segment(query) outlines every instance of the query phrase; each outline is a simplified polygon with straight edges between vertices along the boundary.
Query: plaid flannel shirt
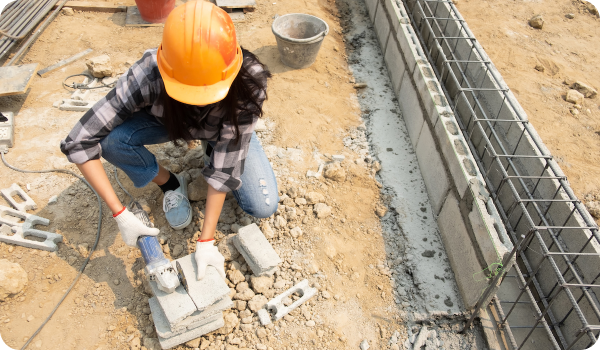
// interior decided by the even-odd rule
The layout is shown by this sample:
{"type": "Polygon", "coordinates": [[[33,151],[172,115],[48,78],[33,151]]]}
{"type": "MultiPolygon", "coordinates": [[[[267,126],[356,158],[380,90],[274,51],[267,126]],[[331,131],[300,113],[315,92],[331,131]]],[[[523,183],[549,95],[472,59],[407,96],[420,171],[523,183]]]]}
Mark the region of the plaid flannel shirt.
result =
{"type": "MultiPolygon", "coordinates": [[[[142,58],[131,66],[128,71],[118,79],[116,87],[84,114],[60,145],[61,150],[72,163],[81,164],[101,157],[102,153],[100,141],[135,112],[143,109],[160,120],[164,115],[160,95],[167,92],[157,66],[156,49],[145,51],[142,58]]],[[[218,191],[225,192],[238,189],[242,186],[241,176],[244,170],[244,163],[247,156],[250,141],[258,116],[252,113],[240,112],[238,118],[240,139],[238,143],[235,142],[236,133],[233,125],[224,120],[224,112],[215,104],[197,109],[199,119],[206,118],[204,129],[189,129],[194,139],[211,141],[215,142],[210,162],[206,164],[202,172],[207,182],[218,191]]],[[[261,65],[245,54],[243,64],[253,76],[257,77],[266,84],[266,76],[261,65]]],[[[261,106],[266,97],[266,90],[260,90],[257,97],[261,106]]]]}

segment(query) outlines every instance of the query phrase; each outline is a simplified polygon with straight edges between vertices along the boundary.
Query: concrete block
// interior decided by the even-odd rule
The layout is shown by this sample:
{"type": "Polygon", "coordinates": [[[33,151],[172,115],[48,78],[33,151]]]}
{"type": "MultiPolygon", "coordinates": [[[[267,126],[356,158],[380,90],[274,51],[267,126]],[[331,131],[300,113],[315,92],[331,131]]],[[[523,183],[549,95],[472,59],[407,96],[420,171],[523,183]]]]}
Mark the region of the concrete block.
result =
{"type": "Polygon", "coordinates": [[[189,329],[193,329],[216,321],[220,318],[223,319],[223,312],[218,310],[209,313],[205,312],[199,312],[188,317],[182,322],[175,327],[171,327],[164,313],[155,297],[151,297],[149,301],[151,312],[157,335],[163,338],[170,338],[174,336],[185,332],[189,329]]]}
{"type": "Polygon", "coordinates": [[[401,23],[396,34],[396,38],[400,46],[400,51],[403,55],[405,59],[406,63],[406,68],[408,72],[413,73],[417,64],[417,60],[424,59],[419,54],[416,48],[418,44],[420,46],[418,39],[412,28],[410,24],[403,24],[401,23]]]}
{"type": "Polygon", "coordinates": [[[10,236],[0,233],[0,242],[8,243],[18,245],[25,247],[49,251],[56,251],[58,248],[56,244],[63,241],[63,236],[55,233],[32,229],[26,230],[19,226],[15,226],[10,229],[14,234],[10,236]],[[28,236],[33,236],[43,238],[43,242],[27,239],[28,236]]]}
{"type": "Polygon", "coordinates": [[[50,224],[50,220],[31,214],[30,214],[17,210],[4,206],[0,205],[0,224],[5,224],[9,226],[18,226],[22,227],[27,230],[30,229],[34,229],[34,225],[42,225],[47,226],[50,224]]]}
{"type": "Polygon", "coordinates": [[[444,164],[438,151],[432,134],[427,124],[425,124],[422,129],[417,145],[415,149],[420,168],[431,203],[433,210],[435,214],[439,213],[445,197],[449,188],[449,181],[444,164]]]}
{"type": "Polygon", "coordinates": [[[446,112],[451,112],[451,110],[433,70],[428,63],[417,64],[413,76],[417,92],[421,97],[425,110],[425,114],[431,119],[433,126],[437,121],[437,119],[440,114],[446,112]]]}
{"type": "Polygon", "coordinates": [[[14,235],[4,234],[0,233],[0,241],[36,249],[40,249],[50,251],[56,251],[58,247],[55,245],[63,240],[63,236],[55,233],[34,229],[35,225],[42,225],[47,226],[50,222],[49,220],[38,216],[26,213],[4,206],[0,206],[0,225],[6,225],[14,235]],[[29,236],[33,236],[43,238],[43,242],[26,239],[29,236]]]}
{"type": "Polygon", "coordinates": [[[386,11],[384,6],[380,5],[377,11],[375,16],[374,23],[375,30],[381,50],[382,54],[385,54],[387,42],[391,31],[391,27],[387,16],[386,11]]]}
{"type": "Polygon", "coordinates": [[[199,311],[201,311],[209,307],[229,295],[230,290],[223,278],[220,276],[215,267],[211,266],[207,267],[205,276],[202,280],[198,281],[196,276],[197,266],[193,254],[188,255],[176,260],[180,264],[183,273],[187,282],[189,295],[199,311]]]}
{"type": "Polygon", "coordinates": [[[77,111],[84,112],[92,108],[97,101],[86,101],[80,100],[64,99],[60,105],[59,104],[59,108],[60,110],[71,111],[77,111]]]}
{"type": "Polygon", "coordinates": [[[396,2],[396,0],[384,0],[383,5],[385,5],[385,8],[391,21],[390,21],[393,33],[396,33],[402,20],[406,21],[407,19],[402,15],[396,2]]]}
{"type": "Polygon", "coordinates": [[[5,121],[0,121],[0,150],[9,148],[14,146],[14,114],[11,112],[2,112],[1,115],[8,119],[5,121]]]}
{"type": "Polygon", "coordinates": [[[0,192],[11,205],[18,210],[24,212],[28,210],[32,210],[37,209],[37,205],[18,185],[13,183],[9,188],[0,190],[0,192]],[[12,196],[19,196],[24,202],[17,202],[12,196]]]}
{"type": "Polygon", "coordinates": [[[404,60],[399,50],[399,46],[392,36],[390,37],[385,54],[385,62],[388,70],[388,74],[392,83],[393,90],[396,95],[397,96],[400,89],[400,85],[406,69],[405,65],[404,60]]]}
{"type": "Polygon", "coordinates": [[[266,305],[266,309],[270,311],[272,315],[273,313],[272,319],[276,321],[280,319],[287,314],[302,304],[307,300],[311,298],[317,294],[317,289],[309,287],[308,280],[305,279],[292,287],[283,293],[279,295],[270,301],[266,305]],[[282,300],[295,293],[298,293],[302,296],[292,304],[289,306],[285,306],[282,300]]]}
{"type": "Polygon", "coordinates": [[[203,335],[211,332],[220,328],[224,326],[224,320],[222,317],[215,321],[193,329],[189,329],[185,332],[174,336],[169,338],[163,338],[159,336],[158,339],[163,350],[164,349],[169,349],[178,345],[189,341],[197,338],[203,335]]]}
{"type": "Polygon", "coordinates": [[[450,191],[437,219],[443,243],[456,279],[457,284],[465,307],[469,310],[474,308],[482,292],[487,286],[487,280],[477,280],[473,277],[484,270],[478,259],[477,254],[474,248],[474,244],[471,240],[459,208],[459,203],[454,194],[450,191]]]}
{"type": "Polygon", "coordinates": [[[454,140],[462,140],[462,134],[453,114],[448,114],[440,116],[440,120],[435,124],[435,134],[440,146],[443,158],[444,158],[451,176],[450,177],[451,182],[457,190],[459,198],[463,198],[468,188],[468,183],[470,176],[463,168],[462,159],[468,154],[461,154],[458,152],[463,150],[462,146],[458,151],[454,140]]]}
{"type": "Polygon", "coordinates": [[[178,286],[173,293],[167,293],[159,289],[155,281],[149,281],[152,291],[165,315],[167,321],[171,327],[173,327],[198,310],[196,306],[182,285],[178,286]]]}
{"type": "Polygon", "coordinates": [[[379,0],[365,0],[365,2],[371,22],[374,22],[375,16],[379,6],[379,0]]]}
{"type": "Polygon", "coordinates": [[[413,148],[416,148],[420,133],[424,123],[424,119],[423,112],[419,103],[419,99],[415,90],[412,84],[411,79],[409,74],[404,74],[400,87],[398,95],[398,99],[403,118],[404,118],[407,129],[413,148]]]}
{"type": "Polygon", "coordinates": [[[242,255],[256,276],[271,275],[276,271],[278,264],[282,263],[281,259],[267,240],[257,225],[253,223],[240,229],[234,241],[235,246],[242,255]]]}

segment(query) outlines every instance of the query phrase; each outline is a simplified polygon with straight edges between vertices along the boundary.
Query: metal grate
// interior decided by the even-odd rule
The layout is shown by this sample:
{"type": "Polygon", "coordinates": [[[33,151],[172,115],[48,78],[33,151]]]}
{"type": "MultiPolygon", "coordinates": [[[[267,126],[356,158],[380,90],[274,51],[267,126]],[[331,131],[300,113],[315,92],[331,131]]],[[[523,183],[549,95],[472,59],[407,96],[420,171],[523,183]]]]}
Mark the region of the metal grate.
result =
{"type": "MultiPolygon", "coordinates": [[[[525,114],[452,2],[443,0],[402,0],[421,43],[449,101],[485,181],[487,189],[499,211],[514,246],[511,254],[504,259],[503,266],[509,266],[508,260],[516,258],[516,262],[509,271],[500,270],[482,296],[476,310],[481,309],[483,300],[488,300],[498,282],[502,282],[500,289],[490,305],[505,340],[505,345],[514,349],[540,348],[540,343],[533,345],[532,340],[542,338],[543,348],[566,349],[584,349],[595,343],[600,331],[600,304],[596,293],[600,293],[600,238],[597,226],[571,189],[566,178],[528,120],[525,114]],[[515,285],[514,293],[501,293],[503,286],[515,285]]],[[[477,315],[476,311],[466,327],[477,315]]]]}

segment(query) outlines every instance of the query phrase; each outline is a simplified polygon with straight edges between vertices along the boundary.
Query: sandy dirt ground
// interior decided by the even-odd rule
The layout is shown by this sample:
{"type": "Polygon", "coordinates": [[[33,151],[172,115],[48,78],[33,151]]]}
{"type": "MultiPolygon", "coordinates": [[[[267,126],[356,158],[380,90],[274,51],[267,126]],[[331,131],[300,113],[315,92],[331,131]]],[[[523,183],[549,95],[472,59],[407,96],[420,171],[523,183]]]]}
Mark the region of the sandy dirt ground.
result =
{"type": "MultiPolygon", "coordinates": [[[[406,337],[391,290],[388,271],[384,267],[385,253],[377,208],[381,216],[385,211],[375,179],[374,161],[343,146],[342,139],[361,124],[358,104],[343,50],[344,44],[334,2],[288,0],[276,3],[259,1],[257,10],[247,15],[246,22],[236,24],[241,45],[258,55],[274,75],[269,84],[269,99],[265,105],[267,131],[260,134],[277,175],[282,202],[298,214],[278,213],[289,222],[281,228],[273,227],[273,219],[260,221],[243,215],[232,197],[227,201],[217,235],[220,239],[232,233],[232,224],[251,219],[259,224],[269,221],[276,234],[271,241],[284,260],[282,271],[277,277],[285,287],[271,290],[270,297],[306,277],[320,290],[319,296],[264,333],[244,332],[217,332],[190,347],[217,349],[254,348],[259,343],[274,349],[355,348],[366,338],[373,348],[387,348],[390,337],[396,332],[406,337]],[[281,64],[271,26],[274,15],[294,12],[305,12],[326,19],[331,29],[322,46],[317,62],[308,69],[293,70],[281,64]],[[305,178],[306,170],[317,170],[319,157],[325,162],[333,154],[346,155],[341,167],[347,172],[345,181],[305,178]],[[296,205],[292,199],[313,191],[323,194],[333,213],[324,219],[316,218],[310,205],[296,205]],[[304,232],[301,238],[293,238],[287,233],[297,225],[304,232]]],[[[2,166],[0,170],[0,189],[17,182],[22,188],[30,187],[28,194],[40,205],[35,214],[50,219],[51,225],[42,229],[63,234],[64,242],[54,254],[0,243],[0,257],[20,264],[27,271],[29,283],[23,292],[0,303],[0,332],[9,346],[19,348],[42,322],[70,284],[95,241],[98,211],[95,197],[80,181],[66,175],[16,173],[2,166]],[[57,204],[47,204],[51,196],[58,196],[57,204]]],[[[148,315],[148,292],[139,251],[124,245],[105,205],[99,245],[82,278],[53,318],[29,347],[47,349],[121,349],[156,348],[155,333],[148,315]]],[[[5,156],[10,163],[25,169],[73,168],[59,151],[58,144],[83,113],[61,111],[51,106],[71,94],[60,86],[64,77],[85,71],[84,59],[42,78],[36,76],[27,95],[0,97],[1,109],[16,112],[16,146],[5,156]]],[[[72,16],[60,15],[39,38],[22,62],[40,62],[44,67],[89,48],[95,49],[93,55],[108,54],[116,73],[120,74],[146,50],[158,46],[163,27],[137,28],[124,27],[125,14],[77,12],[72,16]]],[[[161,229],[161,242],[168,257],[175,258],[191,253],[202,222],[203,201],[194,202],[194,224],[182,232],[171,231],[162,214],[162,194],[155,184],[137,190],[121,173],[123,182],[136,198],[145,200],[151,208],[155,225],[161,229]]],[[[186,171],[198,176],[182,158],[190,149],[170,146],[152,147],[162,163],[175,172],[186,171]]],[[[238,319],[247,318],[246,311],[232,310],[238,319]]],[[[127,198],[118,190],[123,202],[127,198]]]]}
{"type": "Polygon", "coordinates": [[[565,97],[570,85],[576,81],[583,81],[596,89],[600,88],[600,73],[598,69],[600,21],[593,6],[582,0],[559,0],[553,1],[541,0],[523,1],[501,0],[488,1],[460,0],[457,7],[517,98],[544,142],[557,160],[578,197],[583,200],[591,201],[600,199],[600,103],[600,98],[586,98],[581,106],[576,106],[566,101],[565,97]],[[542,29],[534,29],[527,23],[534,15],[542,15],[544,22],[542,29]]]}
{"type": "MultiPolygon", "coordinates": [[[[373,349],[388,349],[396,331],[400,346],[409,335],[399,307],[393,296],[385,255],[380,216],[386,215],[385,199],[375,178],[378,167],[374,159],[352,147],[344,146],[343,139],[349,136],[357,142],[365,143],[359,106],[348,66],[341,17],[346,16],[334,0],[257,0],[257,11],[247,14],[246,22],[236,24],[240,44],[258,55],[274,74],[269,85],[269,99],[265,105],[266,130],[259,134],[276,173],[283,207],[275,216],[285,218],[286,224],[277,228],[274,220],[257,220],[242,213],[233,199],[228,197],[216,237],[220,240],[233,233],[234,225],[251,222],[272,226],[274,234],[270,241],[285,260],[277,280],[283,288],[272,287],[266,295],[279,293],[305,277],[319,289],[319,296],[264,332],[242,332],[239,328],[214,332],[195,343],[177,347],[209,349],[263,348],[282,349],[355,349],[366,338],[373,349]],[[316,63],[308,69],[294,70],[281,64],[271,26],[273,16],[295,12],[309,13],[326,20],[330,27],[316,63]],[[344,155],[345,181],[308,178],[304,175],[334,154],[344,155]],[[293,197],[302,198],[310,192],[322,193],[333,215],[318,219],[308,204],[296,204],[293,197]],[[288,232],[300,226],[304,235],[295,239],[288,232]]],[[[576,116],[571,111],[574,107],[563,99],[568,87],[563,81],[580,80],[599,88],[600,77],[594,63],[600,49],[597,43],[598,20],[578,1],[490,1],[460,0],[458,7],[529,115],[532,122],[565,171],[578,195],[600,200],[600,181],[597,176],[600,138],[598,99],[586,99],[576,116]],[[530,29],[526,20],[541,12],[547,22],[542,30],[530,29]],[[574,13],[574,19],[564,18],[567,13],[574,13]],[[534,69],[541,64],[545,72],[534,69]]],[[[0,302],[0,333],[9,346],[19,348],[38,327],[70,285],[96,238],[98,211],[96,198],[81,182],[67,175],[16,173],[0,165],[0,189],[17,182],[40,206],[35,213],[51,220],[50,226],[41,228],[64,235],[64,242],[55,254],[0,243],[0,258],[21,264],[30,279],[24,291],[0,302]],[[58,196],[57,204],[47,204],[52,196],[58,196]]],[[[139,251],[125,246],[105,205],[98,248],[75,289],[29,348],[91,350],[157,348],[147,302],[149,295],[139,251]]],[[[60,85],[63,78],[86,70],[82,59],[43,78],[36,77],[25,95],[0,97],[0,109],[16,112],[16,146],[6,155],[8,162],[25,169],[67,168],[74,170],[57,146],[83,113],[59,111],[51,105],[71,94],[60,85]]],[[[41,36],[23,59],[23,63],[38,62],[44,67],[92,47],[93,55],[108,54],[117,75],[123,72],[148,49],[159,45],[162,27],[138,28],[124,27],[125,14],[78,12],[73,16],[60,15],[41,36]]],[[[203,201],[194,202],[194,224],[182,232],[170,230],[162,214],[162,194],[154,184],[138,190],[121,174],[121,180],[133,195],[148,202],[155,225],[161,229],[161,242],[167,256],[174,259],[190,253],[202,222],[203,201]]],[[[197,174],[185,156],[194,152],[195,143],[189,149],[167,145],[152,147],[162,164],[177,172],[187,172],[193,179],[197,174]]],[[[481,348],[480,344],[453,343],[446,348],[481,348]]],[[[247,319],[249,310],[231,309],[237,320],[247,319]]],[[[116,190],[124,202],[127,196],[116,190]]],[[[256,324],[256,318],[245,324],[256,324]]],[[[133,5],[133,1],[118,4],[133,5]]]]}

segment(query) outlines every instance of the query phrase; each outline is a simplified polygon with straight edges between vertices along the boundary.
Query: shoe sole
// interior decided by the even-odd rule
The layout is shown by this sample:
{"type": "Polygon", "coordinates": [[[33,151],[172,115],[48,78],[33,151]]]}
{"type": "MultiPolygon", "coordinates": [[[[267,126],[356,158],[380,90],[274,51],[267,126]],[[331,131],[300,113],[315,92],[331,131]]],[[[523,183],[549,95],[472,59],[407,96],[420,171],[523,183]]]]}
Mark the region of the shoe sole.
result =
{"type": "Polygon", "coordinates": [[[189,200],[187,196],[187,182],[183,176],[176,175],[176,176],[180,182],[180,186],[184,187],[183,188],[183,191],[190,207],[190,214],[187,219],[183,224],[175,226],[171,225],[170,226],[175,230],[181,230],[185,228],[191,223],[193,214],[192,216],[191,204],[189,204],[189,200]]]}

